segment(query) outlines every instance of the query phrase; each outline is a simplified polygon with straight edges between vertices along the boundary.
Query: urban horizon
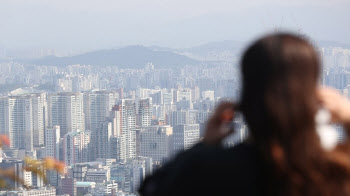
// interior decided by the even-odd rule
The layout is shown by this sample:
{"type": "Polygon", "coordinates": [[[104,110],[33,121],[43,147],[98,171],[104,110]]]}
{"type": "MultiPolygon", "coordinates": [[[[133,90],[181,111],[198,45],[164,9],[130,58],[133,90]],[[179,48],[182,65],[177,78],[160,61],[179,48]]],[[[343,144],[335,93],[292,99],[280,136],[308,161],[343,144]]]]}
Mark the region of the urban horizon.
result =
{"type": "MultiPolygon", "coordinates": [[[[350,99],[350,44],[348,23],[350,16],[346,9],[350,4],[345,0],[327,1],[300,0],[293,2],[271,0],[246,2],[224,0],[214,3],[208,0],[179,1],[166,3],[154,0],[147,3],[137,0],[131,2],[105,0],[101,3],[95,0],[70,2],[65,0],[47,3],[43,0],[35,0],[28,2],[21,0],[17,2],[6,0],[0,3],[0,24],[5,28],[0,33],[0,195],[9,196],[23,195],[118,196],[137,196],[139,187],[146,178],[165,165],[180,153],[190,149],[203,140],[206,124],[216,106],[222,101],[229,100],[238,103],[241,93],[241,75],[240,64],[243,52],[256,38],[269,32],[292,32],[305,37],[314,44],[322,64],[320,85],[333,87],[343,95],[350,99]],[[315,19],[323,20],[324,24],[315,24],[315,19]],[[325,9],[330,12],[324,15],[325,9]]],[[[238,113],[232,122],[235,132],[221,143],[226,149],[240,144],[249,138],[249,130],[243,116],[238,113]]],[[[337,143],[346,139],[342,126],[334,125],[337,143]]]]}

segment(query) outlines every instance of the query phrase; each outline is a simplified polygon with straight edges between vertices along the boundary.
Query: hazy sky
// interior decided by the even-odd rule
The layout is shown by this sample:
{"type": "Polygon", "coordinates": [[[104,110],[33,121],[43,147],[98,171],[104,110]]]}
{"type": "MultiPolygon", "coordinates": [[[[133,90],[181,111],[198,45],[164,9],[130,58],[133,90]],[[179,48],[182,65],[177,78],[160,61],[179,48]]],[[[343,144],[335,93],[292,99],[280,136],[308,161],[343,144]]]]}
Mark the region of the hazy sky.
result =
{"type": "Polygon", "coordinates": [[[350,43],[350,0],[344,0],[215,0],[70,0],[0,0],[0,47],[17,49],[40,48],[54,48],[62,50],[88,50],[117,47],[132,44],[155,45],[174,47],[188,47],[213,41],[228,40],[249,40],[265,32],[278,28],[283,28],[302,32],[311,36],[315,39],[334,41],[345,43],[350,43]]]}

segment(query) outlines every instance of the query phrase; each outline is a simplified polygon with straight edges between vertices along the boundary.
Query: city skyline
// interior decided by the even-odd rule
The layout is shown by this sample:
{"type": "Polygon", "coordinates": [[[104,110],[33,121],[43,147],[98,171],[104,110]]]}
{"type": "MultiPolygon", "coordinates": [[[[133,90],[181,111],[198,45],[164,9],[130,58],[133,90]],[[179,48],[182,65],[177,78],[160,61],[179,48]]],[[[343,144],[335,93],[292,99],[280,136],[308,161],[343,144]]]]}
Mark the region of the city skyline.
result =
{"type": "MultiPolygon", "coordinates": [[[[116,58],[113,65],[65,64],[42,65],[28,64],[12,61],[0,63],[0,139],[5,135],[8,139],[9,145],[0,149],[0,170],[16,171],[25,184],[10,182],[14,187],[0,193],[5,195],[12,191],[16,194],[29,193],[34,194],[67,194],[74,196],[81,194],[120,196],[136,196],[138,189],[145,177],[160,168],[179,153],[189,149],[203,139],[207,122],[217,104],[224,100],[239,102],[241,90],[238,61],[232,61],[240,56],[225,49],[193,54],[199,54],[206,61],[181,64],[170,61],[157,64],[147,61],[125,66],[116,58]],[[57,161],[62,163],[62,173],[52,169],[57,161]],[[27,166],[32,161],[34,165],[32,170],[26,171],[27,166]],[[47,182],[44,175],[40,175],[39,171],[46,172],[47,182]],[[24,186],[29,186],[31,190],[23,190],[24,186]]],[[[350,49],[329,46],[317,48],[323,63],[320,80],[321,84],[333,87],[345,96],[350,98],[350,49]]],[[[232,124],[237,131],[222,142],[223,147],[231,147],[239,144],[249,138],[249,128],[241,115],[237,115],[232,124]]],[[[336,126],[334,139],[339,142],[347,139],[340,126],[336,126]]],[[[126,58],[133,59],[134,51],[126,58]]],[[[168,58],[167,53],[160,53],[168,58]]]]}
{"type": "MultiPolygon", "coordinates": [[[[254,136],[254,130],[245,118],[244,94],[247,86],[246,76],[246,52],[242,63],[242,55],[255,39],[268,33],[278,34],[277,38],[299,36],[314,47],[315,58],[319,58],[319,85],[332,87],[346,98],[350,98],[350,21],[350,0],[253,0],[249,1],[233,0],[148,0],[73,0],[0,0],[0,196],[32,195],[107,196],[139,196],[138,192],[146,177],[165,169],[184,151],[190,151],[206,143],[207,135],[219,119],[219,115],[211,116],[219,104],[230,101],[235,111],[229,122],[216,130],[232,133],[218,143],[223,149],[234,148],[254,136]],[[281,35],[284,31],[292,35],[281,35]]],[[[255,92],[260,93],[261,84],[265,79],[258,80],[258,74],[276,72],[258,58],[258,70],[249,78],[260,83],[249,84],[255,92]]],[[[327,121],[335,143],[343,143],[348,137],[342,126],[327,121]]],[[[319,134],[320,126],[317,112],[314,130],[319,134]]],[[[308,68],[302,65],[296,73],[297,78],[308,68]]],[[[252,100],[261,99],[267,101],[260,95],[252,100]]],[[[320,134],[320,140],[328,139],[320,134]]],[[[279,52],[274,52],[269,56],[273,56],[279,52]]],[[[269,114],[263,109],[263,115],[269,114]]]]}

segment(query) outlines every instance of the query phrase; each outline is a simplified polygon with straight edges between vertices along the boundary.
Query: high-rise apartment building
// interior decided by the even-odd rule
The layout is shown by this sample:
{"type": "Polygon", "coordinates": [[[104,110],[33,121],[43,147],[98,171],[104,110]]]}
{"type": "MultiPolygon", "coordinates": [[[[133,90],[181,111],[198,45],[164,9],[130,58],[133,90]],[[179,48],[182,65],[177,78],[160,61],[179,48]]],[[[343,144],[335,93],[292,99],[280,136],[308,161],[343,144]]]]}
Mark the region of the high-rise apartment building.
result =
{"type": "Polygon", "coordinates": [[[46,129],[45,134],[45,156],[47,157],[51,157],[57,159],[59,159],[59,151],[60,133],[60,127],[58,126],[53,126],[55,127],[48,128],[46,129]]]}
{"type": "Polygon", "coordinates": [[[103,159],[111,158],[111,139],[113,135],[112,134],[112,122],[106,121],[102,123],[101,123],[95,134],[96,139],[95,137],[96,144],[95,142],[96,152],[96,158],[105,158],[103,159]]]}
{"type": "Polygon", "coordinates": [[[137,125],[141,127],[146,127],[151,125],[152,118],[153,114],[152,105],[152,98],[144,98],[142,99],[138,99],[137,101],[136,108],[137,106],[136,112],[137,110],[137,125]]]}
{"type": "MultiPolygon", "coordinates": [[[[34,130],[33,128],[34,124],[34,120],[38,121],[38,118],[33,119],[34,114],[33,113],[33,100],[31,95],[22,95],[20,96],[12,96],[4,97],[0,99],[0,134],[4,134],[9,136],[10,142],[10,148],[24,149],[27,151],[33,151],[33,134],[34,130]]],[[[36,122],[37,125],[41,123],[36,122]]]]}
{"type": "MultiPolygon", "coordinates": [[[[60,146],[60,127],[58,126],[53,126],[55,127],[48,128],[46,129],[45,134],[45,156],[55,158],[57,161],[59,158],[60,150],[59,152],[60,146]]],[[[58,187],[58,183],[59,177],[57,172],[55,171],[48,171],[46,172],[47,178],[47,182],[52,186],[58,187]]]]}
{"type": "Polygon", "coordinates": [[[89,148],[90,144],[91,132],[89,131],[84,131],[76,130],[68,133],[64,136],[63,141],[63,151],[64,161],[67,166],[77,163],[88,162],[89,158],[89,148]]]}
{"type": "Polygon", "coordinates": [[[195,86],[191,88],[191,99],[192,101],[196,101],[199,100],[200,96],[200,90],[198,86],[195,86]]]}
{"type": "Polygon", "coordinates": [[[35,146],[39,146],[44,145],[44,137],[45,139],[44,131],[46,124],[46,120],[45,120],[47,111],[46,94],[44,93],[38,93],[36,94],[32,94],[32,100],[33,128],[33,145],[35,146]]]}
{"type": "Polygon", "coordinates": [[[125,135],[126,147],[126,158],[128,159],[136,157],[136,134],[135,130],[136,126],[136,105],[135,100],[129,99],[123,99],[119,101],[119,111],[121,112],[122,130],[122,134],[125,135]]]}
{"type": "Polygon", "coordinates": [[[145,160],[141,160],[135,159],[136,160],[132,160],[132,192],[135,193],[136,193],[140,186],[142,182],[145,178],[146,175],[145,160]]]}
{"type": "Polygon", "coordinates": [[[105,146],[108,145],[108,141],[101,140],[101,138],[106,138],[100,134],[106,134],[102,131],[106,131],[106,126],[102,125],[110,116],[112,108],[115,104],[117,95],[115,92],[103,91],[91,91],[93,92],[88,92],[84,94],[84,106],[85,122],[85,126],[87,130],[91,130],[91,155],[91,159],[94,160],[97,158],[107,158],[108,154],[105,150],[106,148],[101,148],[101,145],[105,146]]]}
{"type": "Polygon", "coordinates": [[[94,91],[90,92],[84,93],[84,105],[85,123],[85,127],[87,130],[91,130],[93,132],[97,130],[100,126],[100,123],[105,122],[106,118],[110,116],[110,112],[113,106],[115,105],[116,101],[117,95],[115,92],[103,91],[94,91]]]}
{"type": "Polygon", "coordinates": [[[111,141],[111,146],[110,144],[111,152],[111,158],[115,159],[119,162],[125,162],[126,160],[126,139],[125,135],[119,135],[121,136],[112,137],[110,141],[111,141]]]}
{"type": "Polygon", "coordinates": [[[83,109],[83,93],[67,93],[63,92],[54,94],[48,96],[48,112],[49,126],[51,127],[56,125],[60,125],[60,137],[63,137],[67,133],[73,130],[85,130],[84,116],[83,109]]]}
{"type": "Polygon", "coordinates": [[[112,135],[116,137],[116,136],[120,136],[122,133],[122,111],[119,110],[119,105],[114,105],[111,112],[110,117],[111,118],[109,118],[112,123],[112,135]]]}

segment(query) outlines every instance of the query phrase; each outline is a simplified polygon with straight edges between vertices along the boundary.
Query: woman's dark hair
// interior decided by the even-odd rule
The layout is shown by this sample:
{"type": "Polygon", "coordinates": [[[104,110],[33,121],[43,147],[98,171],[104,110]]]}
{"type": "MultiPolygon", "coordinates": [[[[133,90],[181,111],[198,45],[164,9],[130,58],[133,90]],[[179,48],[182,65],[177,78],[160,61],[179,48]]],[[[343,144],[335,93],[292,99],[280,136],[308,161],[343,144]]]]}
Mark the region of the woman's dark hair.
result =
{"type": "Polygon", "coordinates": [[[257,146],[265,163],[265,175],[269,176],[267,190],[270,195],[350,195],[350,157],[340,153],[326,151],[322,149],[319,138],[316,132],[315,115],[319,107],[316,95],[317,91],[320,69],[320,63],[317,53],[311,44],[303,38],[291,34],[279,33],[264,37],[256,42],[247,49],[243,57],[241,65],[243,85],[240,107],[248,125],[252,139],[257,146]]]}

